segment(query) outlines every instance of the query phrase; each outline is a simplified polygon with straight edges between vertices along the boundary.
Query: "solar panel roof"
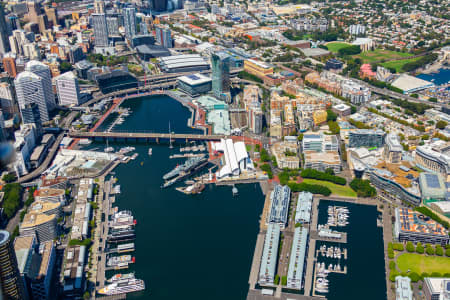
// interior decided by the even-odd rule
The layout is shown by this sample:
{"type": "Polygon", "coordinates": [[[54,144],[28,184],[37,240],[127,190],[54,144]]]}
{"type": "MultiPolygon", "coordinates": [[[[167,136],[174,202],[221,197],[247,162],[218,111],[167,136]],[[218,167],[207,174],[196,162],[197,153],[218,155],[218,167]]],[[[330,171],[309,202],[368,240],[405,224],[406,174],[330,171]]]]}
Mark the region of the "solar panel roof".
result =
{"type": "Polygon", "coordinates": [[[425,174],[426,182],[428,187],[433,188],[440,188],[440,185],[438,177],[436,174],[425,174]]]}

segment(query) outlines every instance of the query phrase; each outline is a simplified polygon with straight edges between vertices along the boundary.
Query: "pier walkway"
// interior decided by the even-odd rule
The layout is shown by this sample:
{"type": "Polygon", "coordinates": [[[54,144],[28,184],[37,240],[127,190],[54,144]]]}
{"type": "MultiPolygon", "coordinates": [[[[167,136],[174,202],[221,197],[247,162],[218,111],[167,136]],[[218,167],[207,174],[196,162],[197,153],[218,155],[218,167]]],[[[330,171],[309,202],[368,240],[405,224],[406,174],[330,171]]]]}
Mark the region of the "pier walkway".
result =
{"type": "MultiPolygon", "coordinates": [[[[307,296],[311,295],[311,290],[314,273],[315,256],[316,240],[310,237],[309,242],[306,269],[304,288],[304,294],[307,296]]],[[[318,221],[318,208],[320,200],[314,196],[312,204],[311,217],[310,228],[309,226],[310,231],[316,230],[318,221]]]]}

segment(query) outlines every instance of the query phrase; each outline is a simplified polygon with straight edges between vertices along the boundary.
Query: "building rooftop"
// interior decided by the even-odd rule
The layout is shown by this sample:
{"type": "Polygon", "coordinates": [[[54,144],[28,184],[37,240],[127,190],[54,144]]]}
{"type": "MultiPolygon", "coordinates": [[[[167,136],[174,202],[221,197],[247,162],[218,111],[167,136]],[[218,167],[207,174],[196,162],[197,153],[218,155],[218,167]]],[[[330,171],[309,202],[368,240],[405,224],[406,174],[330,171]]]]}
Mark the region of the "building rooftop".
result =
{"type": "Polygon", "coordinates": [[[340,164],[340,159],[339,155],[337,151],[327,151],[323,152],[309,151],[304,151],[305,161],[312,162],[321,162],[329,164],[340,164]]]}
{"type": "Polygon", "coordinates": [[[39,278],[44,277],[49,273],[50,264],[50,260],[54,249],[53,241],[47,241],[43,243],[41,243],[39,251],[42,259],[38,274],[37,275],[37,279],[41,279],[39,278]]]}
{"type": "Polygon", "coordinates": [[[40,201],[36,201],[31,204],[29,212],[32,213],[41,213],[45,214],[46,212],[51,211],[60,207],[62,205],[58,202],[40,201]]]}
{"type": "Polygon", "coordinates": [[[401,233],[402,232],[419,233],[431,235],[448,236],[448,233],[443,226],[430,218],[417,212],[407,208],[397,208],[396,213],[400,226],[401,233]]]}
{"type": "Polygon", "coordinates": [[[46,215],[41,213],[32,213],[28,212],[25,216],[22,223],[21,224],[21,228],[28,228],[38,226],[51,221],[56,218],[55,214],[50,215],[46,215]]]}
{"type": "Polygon", "coordinates": [[[424,198],[445,199],[446,195],[446,186],[445,182],[443,178],[440,174],[434,173],[424,173],[419,174],[419,179],[422,195],[424,198]]]}
{"type": "Polygon", "coordinates": [[[190,85],[197,85],[209,82],[211,82],[211,78],[206,76],[199,73],[195,74],[194,74],[178,77],[177,79],[190,85]]]}
{"type": "Polygon", "coordinates": [[[65,190],[64,189],[48,188],[42,188],[35,191],[34,194],[35,197],[49,197],[60,196],[65,194],[65,190]]]}
{"type": "Polygon", "coordinates": [[[431,82],[406,74],[402,74],[396,79],[392,82],[392,86],[393,86],[402,90],[406,92],[411,91],[415,91],[429,87],[430,87],[435,85],[431,82]]]}

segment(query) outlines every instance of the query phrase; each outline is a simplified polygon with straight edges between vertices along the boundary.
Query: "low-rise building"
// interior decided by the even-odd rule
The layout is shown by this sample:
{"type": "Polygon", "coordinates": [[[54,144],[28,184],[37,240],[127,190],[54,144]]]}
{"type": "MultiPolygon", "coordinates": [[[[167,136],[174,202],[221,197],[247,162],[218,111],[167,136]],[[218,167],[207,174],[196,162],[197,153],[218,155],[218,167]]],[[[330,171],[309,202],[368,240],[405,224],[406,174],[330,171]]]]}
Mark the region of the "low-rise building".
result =
{"type": "Polygon", "coordinates": [[[288,271],[287,276],[287,287],[293,289],[300,290],[302,287],[303,275],[305,271],[305,262],[306,250],[308,239],[308,229],[303,227],[295,228],[291,251],[290,255],[290,259],[288,271]]]}
{"type": "Polygon", "coordinates": [[[327,112],[324,110],[318,110],[313,113],[313,120],[315,125],[317,126],[321,124],[326,122],[327,120],[327,112]]]}
{"type": "Polygon", "coordinates": [[[305,166],[303,167],[306,169],[308,168],[317,170],[323,172],[327,169],[332,169],[336,174],[341,172],[341,162],[340,157],[338,151],[326,151],[322,152],[310,151],[304,151],[305,166]]]}
{"type": "Polygon", "coordinates": [[[295,217],[295,223],[310,223],[311,215],[312,204],[313,198],[313,194],[309,192],[304,192],[304,191],[299,193],[298,197],[296,210],[295,217]]]}
{"type": "Polygon", "coordinates": [[[419,174],[419,184],[421,192],[423,202],[426,203],[438,201],[445,201],[447,196],[447,189],[446,184],[443,178],[440,174],[436,173],[431,173],[423,172],[419,174]]]}
{"type": "Polygon", "coordinates": [[[290,198],[290,188],[287,186],[282,186],[277,184],[272,192],[270,196],[271,200],[271,204],[269,214],[266,220],[266,224],[277,224],[283,229],[287,222],[289,206],[290,198]]]}
{"type": "Polygon", "coordinates": [[[415,153],[414,159],[416,166],[423,170],[435,173],[440,173],[446,180],[450,175],[450,142],[445,142],[441,140],[429,144],[417,147],[415,153]]]}
{"type": "Polygon", "coordinates": [[[359,130],[349,131],[349,147],[353,148],[364,147],[369,147],[367,148],[376,147],[378,148],[383,146],[384,142],[385,132],[381,130],[363,129],[357,129],[359,130]]]}
{"type": "Polygon", "coordinates": [[[33,211],[26,214],[22,222],[19,227],[19,231],[21,235],[26,236],[36,236],[40,243],[47,241],[52,240],[57,237],[57,217],[55,214],[49,215],[42,213],[33,211]]]}
{"type": "Polygon", "coordinates": [[[445,300],[449,299],[450,291],[450,279],[448,278],[437,278],[425,277],[423,281],[424,281],[423,291],[426,300],[445,300]]]}
{"type": "Polygon", "coordinates": [[[449,243],[450,239],[448,232],[443,226],[430,218],[417,212],[407,208],[396,208],[395,213],[395,217],[394,232],[395,238],[401,242],[406,241],[436,244],[441,244],[443,247],[449,243]]]}
{"type": "Polygon", "coordinates": [[[263,62],[252,59],[248,59],[244,61],[244,71],[245,71],[258,77],[262,79],[266,76],[273,74],[273,67],[263,62]]]}
{"type": "Polygon", "coordinates": [[[57,203],[62,203],[63,206],[65,204],[66,196],[66,192],[64,189],[48,188],[40,188],[34,192],[35,200],[40,201],[47,201],[57,203]]]}
{"type": "Polygon", "coordinates": [[[332,110],[341,117],[343,117],[347,116],[351,114],[351,108],[349,105],[342,103],[337,105],[336,105],[332,107],[332,110]]]}
{"type": "Polygon", "coordinates": [[[408,277],[404,276],[398,276],[395,278],[396,284],[395,283],[396,289],[396,300],[413,300],[413,293],[411,287],[411,279],[408,277]]]}
{"type": "Polygon", "coordinates": [[[298,148],[297,139],[294,135],[293,141],[286,136],[284,142],[274,143],[271,150],[275,157],[277,162],[278,167],[283,169],[285,168],[294,169],[298,169],[300,165],[300,160],[297,154],[298,148]]]}

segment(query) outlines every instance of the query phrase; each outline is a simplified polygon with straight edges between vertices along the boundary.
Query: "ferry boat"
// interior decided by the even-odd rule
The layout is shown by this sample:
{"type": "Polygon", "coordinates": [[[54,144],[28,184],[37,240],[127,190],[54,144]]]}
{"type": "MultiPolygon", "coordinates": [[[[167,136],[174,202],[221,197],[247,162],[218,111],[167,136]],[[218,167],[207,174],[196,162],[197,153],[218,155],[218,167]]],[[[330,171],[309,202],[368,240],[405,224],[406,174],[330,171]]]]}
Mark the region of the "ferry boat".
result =
{"type": "Polygon", "coordinates": [[[120,256],[113,256],[109,258],[107,262],[107,266],[112,267],[127,265],[135,262],[135,258],[130,255],[124,255],[120,256]]]}
{"type": "Polygon", "coordinates": [[[149,156],[153,155],[152,154],[152,148],[149,148],[148,153],[149,156]]]}
{"type": "Polygon", "coordinates": [[[186,161],[183,165],[179,165],[174,168],[174,169],[163,176],[164,181],[165,180],[169,180],[179,175],[183,172],[186,173],[192,170],[201,164],[207,161],[207,159],[204,155],[196,157],[192,157],[186,160],[186,161]]]}
{"type": "Polygon", "coordinates": [[[115,295],[133,292],[140,291],[145,289],[145,284],[143,280],[132,278],[128,279],[120,280],[118,281],[110,284],[106,286],[98,291],[99,294],[108,295],[115,295]]]}
{"type": "Polygon", "coordinates": [[[108,283],[112,283],[117,282],[121,280],[135,279],[135,274],[133,273],[123,274],[119,273],[112,276],[111,278],[107,280],[108,283]]]}

